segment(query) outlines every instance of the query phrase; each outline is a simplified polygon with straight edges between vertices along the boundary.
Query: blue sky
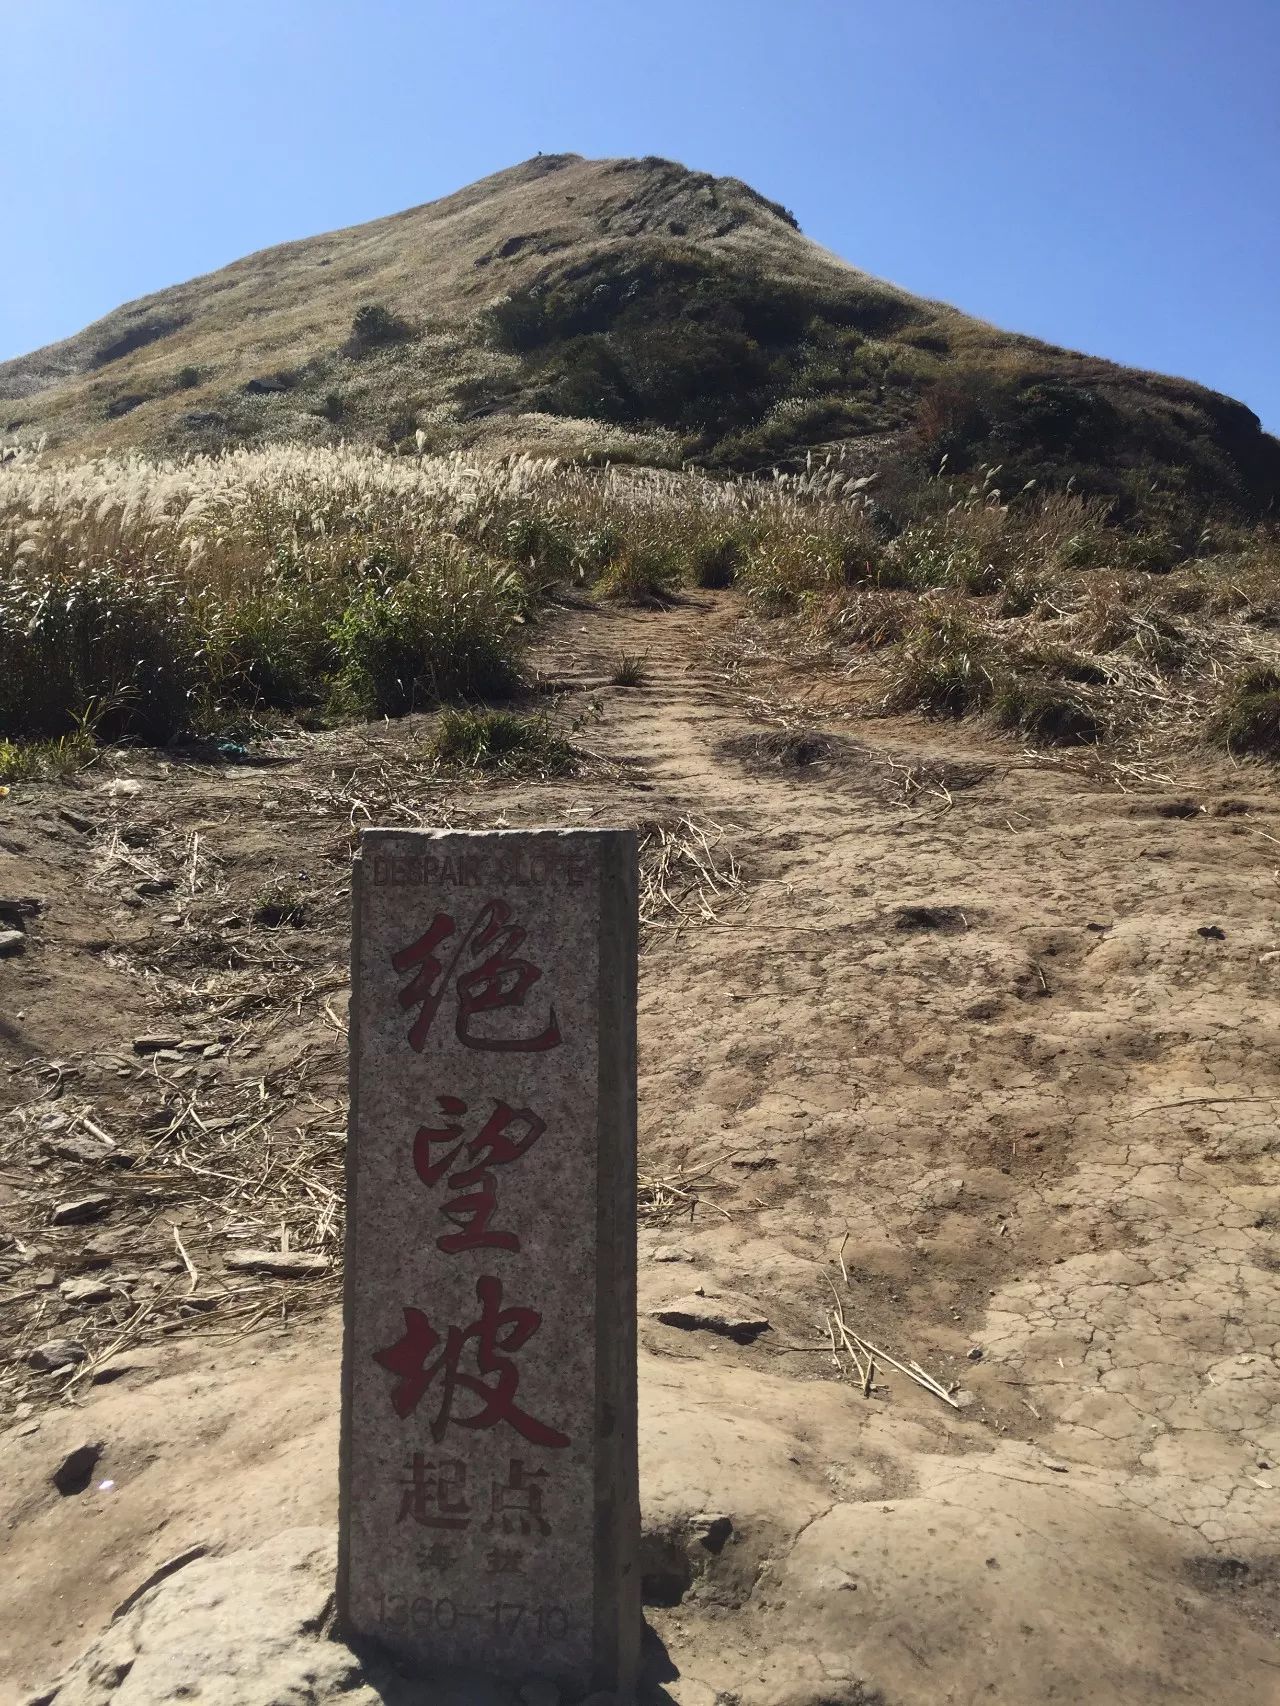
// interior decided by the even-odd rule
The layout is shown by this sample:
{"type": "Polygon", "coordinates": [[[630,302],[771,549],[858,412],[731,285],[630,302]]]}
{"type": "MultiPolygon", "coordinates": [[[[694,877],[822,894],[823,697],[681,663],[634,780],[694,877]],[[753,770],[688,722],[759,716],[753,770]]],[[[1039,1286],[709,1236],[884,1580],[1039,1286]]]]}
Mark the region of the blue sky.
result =
{"type": "Polygon", "coordinates": [[[807,234],[861,267],[1001,325],[1127,362],[1188,376],[1244,399],[1277,432],[1280,420],[1280,0],[650,0],[631,6],[581,0],[0,0],[0,256],[0,360],[69,334],[115,305],[276,242],[362,221],[431,199],[543,149],[595,156],[654,153],[745,180],[794,209],[807,234]]]}

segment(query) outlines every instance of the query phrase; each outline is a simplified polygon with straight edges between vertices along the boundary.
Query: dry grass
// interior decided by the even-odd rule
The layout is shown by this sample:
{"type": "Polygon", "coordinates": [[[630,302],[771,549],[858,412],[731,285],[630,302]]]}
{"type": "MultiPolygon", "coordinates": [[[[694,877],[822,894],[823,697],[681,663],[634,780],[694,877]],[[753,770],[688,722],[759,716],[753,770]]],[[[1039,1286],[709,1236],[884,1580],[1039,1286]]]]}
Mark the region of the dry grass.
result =
{"type": "Polygon", "coordinates": [[[700,823],[687,816],[671,822],[659,822],[640,826],[640,923],[649,928],[679,929],[685,926],[721,922],[725,910],[743,897],[744,885],[739,865],[727,843],[725,831],[717,825],[700,823]]]}

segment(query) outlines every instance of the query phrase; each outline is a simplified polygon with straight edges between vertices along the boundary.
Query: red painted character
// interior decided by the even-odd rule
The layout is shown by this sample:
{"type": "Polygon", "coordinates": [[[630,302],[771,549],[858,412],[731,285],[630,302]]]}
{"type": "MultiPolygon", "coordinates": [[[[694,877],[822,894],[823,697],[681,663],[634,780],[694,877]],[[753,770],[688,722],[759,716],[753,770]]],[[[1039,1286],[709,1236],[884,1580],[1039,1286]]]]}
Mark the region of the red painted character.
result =
{"type": "Polygon", "coordinates": [[[447,961],[437,950],[457,932],[454,918],[438,912],[426,933],[391,957],[394,970],[415,973],[398,998],[403,1009],[418,1008],[418,1015],[409,1032],[410,1046],[421,1052],[450,981],[454,980],[458,1003],[454,1032],[465,1047],[496,1052],[542,1052],[558,1045],[562,1038],[554,1007],[549,1008],[547,1024],[539,1034],[521,1038],[496,1038],[473,1035],[470,1024],[476,1016],[511,1006],[523,1006],[527,991],[543,976],[541,969],[515,955],[526,939],[526,930],[509,923],[512,908],[500,898],[487,901],[447,961]],[[464,957],[474,963],[454,978],[464,957]]]}
{"type": "Polygon", "coordinates": [[[487,1275],[477,1280],[476,1291],[481,1317],[466,1328],[449,1327],[442,1352],[429,1362],[442,1341],[426,1315],[413,1307],[403,1308],[405,1332],[397,1344],[372,1354],[375,1361],[398,1378],[391,1395],[392,1406],[402,1419],[413,1413],[431,1383],[441,1380],[440,1401],[430,1432],[439,1443],[449,1424],[472,1429],[488,1429],[504,1421],[531,1443],[552,1448],[567,1447],[569,1438],[521,1410],[515,1403],[520,1374],[509,1354],[520,1350],[541,1326],[541,1313],[525,1307],[502,1308],[502,1282],[487,1275]],[[480,1407],[467,1416],[453,1414],[461,1390],[480,1400],[480,1407]],[[459,1367],[465,1348],[474,1340],[477,1375],[462,1373],[459,1367]]]}
{"type": "MultiPolygon", "coordinates": [[[[478,1135],[468,1143],[462,1139],[462,1127],[455,1123],[418,1130],[414,1142],[414,1166],[423,1183],[434,1186],[447,1174],[449,1189],[461,1193],[442,1204],[443,1215],[461,1230],[438,1238],[437,1247],[446,1254],[486,1247],[519,1250],[519,1237],[508,1231],[490,1230],[490,1222],[497,1206],[497,1183],[490,1169],[518,1161],[545,1131],[545,1123],[526,1108],[514,1110],[500,1100],[478,1135]],[[448,1172],[464,1149],[473,1165],[454,1172],[448,1172]],[[452,1144],[447,1153],[433,1159],[432,1150],[452,1144]]],[[[454,1096],[438,1097],[441,1112],[450,1117],[467,1113],[467,1104],[454,1096]]]]}

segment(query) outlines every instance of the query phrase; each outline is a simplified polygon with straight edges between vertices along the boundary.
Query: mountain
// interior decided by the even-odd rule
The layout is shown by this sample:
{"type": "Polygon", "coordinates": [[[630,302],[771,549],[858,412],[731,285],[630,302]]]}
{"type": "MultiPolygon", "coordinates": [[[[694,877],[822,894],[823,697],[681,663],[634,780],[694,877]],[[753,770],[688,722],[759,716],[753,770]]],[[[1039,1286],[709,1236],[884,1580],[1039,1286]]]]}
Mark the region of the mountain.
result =
{"type": "Polygon", "coordinates": [[[816,445],[854,458],[897,442],[927,464],[1002,464],[1002,481],[1033,479],[1107,493],[1124,503],[1153,486],[1191,503],[1265,515],[1280,498],[1280,447],[1244,405],[1187,381],[1151,375],[1005,331],[866,275],[803,237],[790,213],[737,180],[713,177],[658,158],[593,161],[574,155],[539,156],[439,200],[375,222],[265,250],[216,272],[127,304],[68,339],[0,366],[0,444],[46,437],[53,448],[87,453],[132,448],[168,454],[280,439],[529,450],[750,470],[797,461],[816,445]]]}

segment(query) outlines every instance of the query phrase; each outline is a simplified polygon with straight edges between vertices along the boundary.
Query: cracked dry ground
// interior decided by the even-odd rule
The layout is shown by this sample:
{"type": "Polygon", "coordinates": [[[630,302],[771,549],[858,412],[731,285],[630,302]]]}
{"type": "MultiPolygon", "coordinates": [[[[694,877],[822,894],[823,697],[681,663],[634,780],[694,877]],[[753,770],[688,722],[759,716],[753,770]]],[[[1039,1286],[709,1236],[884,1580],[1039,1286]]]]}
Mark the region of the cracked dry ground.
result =
{"type": "Polygon", "coordinates": [[[723,830],[745,884],[713,921],[648,931],[641,966],[641,1158],[649,1192],[680,1210],[640,1228],[642,1469],[657,1687],[682,1703],[1274,1702],[1280,1698],[1280,1370],[1280,1184],[1277,1169],[1280,800],[1266,772],[1189,757],[1172,782],[1125,792],[968,731],[860,716],[857,685],[800,673],[742,640],[731,600],[705,598],[665,612],[567,612],[543,639],[541,662],[575,704],[604,708],[579,736],[601,761],[573,780],[463,788],[421,779],[415,722],[282,742],[279,767],[209,770],[118,754],[137,795],[104,793],[107,776],[14,792],[0,821],[0,891],[40,898],[22,957],[0,963],[6,1290],[19,1347],[72,1331],[101,1353],[141,1307],[160,1323],[51,1403],[65,1378],[10,1365],[0,1669],[15,1696],[72,1659],[146,1570],[190,1544],[232,1548],[294,1524],[333,1520],[338,1331],[330,1281],[287,1283],[223,1273],[236,1239],[280,1244],[254,1189],[164,1171],[165,1143],[205,1155],[259,1118],[268,1156],[307,1155],[308,1206],[285,1215],[299,1244],[332,1248],[338,1219],[323,1196],[340,1154],[349,822],[409,800],[428,824],[635,823],[689,815],[723,830]],[[138,1156],[135,1194],[93,1226],[49,1228],[53,1200],[115,1188],[105,1171],[50,1152],[47,1128],[84,1135],[80,1114],[138,1156]],[[869,1397],[833,1367],[823,1320],[836,1295],[852,1330],[940,1379],[957,1409],[880,1362],[869,1397]],[[653,1311],[699,1288],[771,1323],[751,1344],[659,1323],[653,1311]],[[65,1450],[99,1440],[112,1491],[60,1499],[47,1480],[65,1450]],[[304,886],[306,924],[269,932],[251,925],[254,896],[278,873],[304,886]],[[146,1030],[202,1039],[211,1052],[139,1060],[130,1041],[146,1030]],[[59,1287],[85,1274],[110,1278],[112,1300],[76,1313],[59,1287]],[[606,685],[619,652],[648,656],[643,688],[606,685]],[[187,1103],[211,1126],[202,1151],[171,1131],[187,1103]],[[177,876],[176,892],[138,896],[140,881],[177,876]],[[801,720],[813,738],[778,740],[801,720]]]}

